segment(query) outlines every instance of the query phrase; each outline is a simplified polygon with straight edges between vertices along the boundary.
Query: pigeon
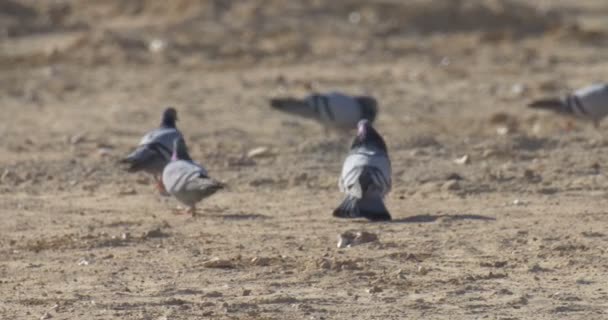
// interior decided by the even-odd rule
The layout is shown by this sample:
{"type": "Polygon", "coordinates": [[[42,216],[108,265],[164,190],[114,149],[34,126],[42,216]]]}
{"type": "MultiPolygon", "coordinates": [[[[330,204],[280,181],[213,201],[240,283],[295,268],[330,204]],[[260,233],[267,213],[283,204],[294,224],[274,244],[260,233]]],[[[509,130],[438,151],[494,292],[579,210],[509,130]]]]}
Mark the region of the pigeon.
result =
{"type": "Polygon", "coordinates": [[[391,220],[391,216],[384,203],[383,198],[391,189],[392,184],[391,177],[391,165],[386,145],[383,139],[367,119],[359,120],[357,135],[352,144],[348,155],[344,162],[339,183],[340,191],[346,194],[344,200],[333,212],[333,217],[346,218],[364,217],[372,221],[382,221],[391,220]]]}
{"type": "Polygon", "coordinates": [[[172,150],[172,144],[175,139],[183,138],[182,134],[176,127],[177,113],[174,108],[168,107],[163,113],[162,119],[160,127],[148,132],[141,140],[137,148],[126,157],[119,162],[128,164],[127,172],[136,172],[143,171],[152,174],[157,184],[159,191],[164,194],[165,193],[162,182],[162,172],[166,164],[170,161],[172,150]]]}
{"type": "Polygon", "coordinates": [[[173,150],[171,160],[165,167],[162,174],[162,180],[165,189],[179,201],[188,207],[187,212],[191,213],[193,217],[196,215],[196,204],[203,199],[212,195],[219,190],[224,188],[224,184],[210,178],[205,168],[191,159],[188,153],[183,138],[174,139],[173,150]]]}
{"type": "Polygon", "coordinates": [[[273,109],[315,120],[319,122],[326,128],[333,128],[342,131],[350,130],[355,128],[359,120],[366,119],[372,122],[376,119],[378,112],[377,100],[369,96],[351,96],[337,92],[330,92],[325,94],[312,94],[303,99],[298,99],[289,97],[285,98],[277,98],[271,99],[270,104],[273,109]]]}
{"type": "Polygon", "coordinates": [[[534,101],[528,105],[530,108],[539,109],[550,110],[557,113],[593,122],[594,127],[598,128],[601,120],[608,115],[608,84],[595,84],[578,90],[561,98],[548,98],[534,101]]]}

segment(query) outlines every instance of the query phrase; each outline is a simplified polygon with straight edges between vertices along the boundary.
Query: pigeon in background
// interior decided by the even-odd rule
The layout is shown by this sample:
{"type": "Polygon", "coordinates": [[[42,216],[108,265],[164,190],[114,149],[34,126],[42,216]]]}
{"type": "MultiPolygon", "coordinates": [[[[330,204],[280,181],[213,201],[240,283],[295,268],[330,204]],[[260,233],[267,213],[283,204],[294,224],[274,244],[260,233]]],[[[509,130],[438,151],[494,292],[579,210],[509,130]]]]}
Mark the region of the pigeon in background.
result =
{"type": "Polygon", "coordinates": [[[594,127],[598,128],[601,120],[608,114],[608,84],[596,84],[578,90],[561,98],[547,98],[534,101],[528,105],[530,108],[539,109],[550,110],[557,113],[593,122],[594,127]]]}
{"type": "Polygon", "coordinates": [[[376,119],[378,111],[377,101],[373,97],[365,96],[351,96],[336,92],[332,92],[325,94],[312,94],[303,99],[298,99],[289,97],[285,98],[277,98],[271,99],[270,104],[272,108],[288,113],[315,120],[319,122],[326,128],[332,128],[345,131],[350,130],[355,128],[359,120],[366,119],[372,122],[376,119]]]}
{"type": "Polygon", "coordinates": [[[162,173],[165,166],[171,159],[173,140],[180,138],[184,139],[181,133],[176,127],[177,111],[170,107],[164,110],[160,127],[149,132],[141,139],[137,148],[126,157],[119,162],[128,164],[127,172],[136,172],[143,171],[152,174],[157,184],[159,191],[163,194],[165,193],[162,181],[162,173]]]}
{"type": "Polygon", "coordinates": [[[373,221],[391,220],[391,216],[384,204],[383,198],[391,189],[391,165],[386,145],[379,133],[372,127],[370,122],[364,119],[357,124],[357,135],[353,142],[349,153],[344,162],[339,183],[340,191],[346,194],[345,200],[333,211],[333,216],[341,218],[352,218],[363,217],[373,221]]]}
{"type": "Polygon", "coordinates": [[[193,217],[196,215],[196,204],[203,199],[212,195],[219,190],[224,188],[223,184],[210,178],[207,172],[202,166],[191,159],[188,153],[183,138],[177,138],[174,142],[171,160],[165,167],[162,174],[162,180],[165,189],[179,201],[188,207],[187,212],[191,213],[193,217]]]}

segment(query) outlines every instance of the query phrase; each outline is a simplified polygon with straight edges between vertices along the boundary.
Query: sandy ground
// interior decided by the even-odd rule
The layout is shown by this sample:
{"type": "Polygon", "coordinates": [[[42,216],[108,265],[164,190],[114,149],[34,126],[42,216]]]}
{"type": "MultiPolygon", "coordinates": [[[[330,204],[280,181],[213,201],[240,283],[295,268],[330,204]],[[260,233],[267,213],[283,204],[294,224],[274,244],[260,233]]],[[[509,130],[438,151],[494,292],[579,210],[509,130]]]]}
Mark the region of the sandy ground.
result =
{"type": "Polygon", "coordinates": [[[608,319],[608,292],[605,275],[608,270],[608,180],[604,170],[608,154],[605,123],[599,131],[584,122],[566,132],[563,119],[524,108],[532,98],[562,93],[607,78],[608,6],[604,0],[535,1],[536,8],[522,1],[196,1],[192,0],[0,1],[0,6],[0,241],[0,319],[608,319]],[[375,95],[382,106],[376,126],[389,144],[394,172],[394,189],[386,201],[395,221],[386,223],[333,219],[330,212],[342,200],[336,182],[347,147],[346,138],[334,133],[327,136],[318,124],[276,113],[267,106],[269,96],[336,90],[375,95]],[[176,107],[193,156],[230,187],[202,203],[200,218],[173,215],[176,201],[156,195],[149,176],[124,173],[115,163],[135,145],[143,133],[158,124],[161,110],[169,105],[176,107]],[[378,235],[378,241],[341,249],[336,247],[339,233],[365,231],[378,235]],[[258,146],[268,149],[262,157],[249,158],[246,154],[258,146]],[[467,155],[467,165],[453,162],[467,155]]]}

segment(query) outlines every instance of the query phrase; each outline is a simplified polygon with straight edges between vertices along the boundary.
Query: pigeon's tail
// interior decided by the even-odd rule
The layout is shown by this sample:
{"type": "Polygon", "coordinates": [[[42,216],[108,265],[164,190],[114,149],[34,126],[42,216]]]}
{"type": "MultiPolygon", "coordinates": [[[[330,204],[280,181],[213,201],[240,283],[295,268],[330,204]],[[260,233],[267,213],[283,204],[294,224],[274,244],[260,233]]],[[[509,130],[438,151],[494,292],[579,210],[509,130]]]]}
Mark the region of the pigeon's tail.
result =
{"type": "Polygon", "coordinates": [[[227,188],[225,184],[216,180],[210,178],[205,175],[201,175],[201,177],[192,181],[188,182],[187,189],[192,190],[198,190],[202,197],[208,197],[214,194],[218,191],[227,188]]]}
{"type": "Polygon", "coordinates": [[[549,98],[545,99],[542,99],[534,101],[527,106],[534,109],[550,110],[559,113],[569,113],[567,109],[567,105],[565,104],[563,100],[556,98],[549,98]]]}
{"type": "Polygon", "coordinates": [[[343,201],[333,212],[333,217],[346,218],[355,218],[362,217],[372,221],[384,221],[391,220],[391,216],[384,204],[383,200],[379,195],[366,197],[359,199],[348,194],[343,201]]]}
{"type": "Polygon", "coordinates": [[[162,171],[163,167],[167,162],[166,156],[161,152],[149,147],[140,147],[124,158],[118,162],[121,164],[125,164],[127,172],[135,172],[143,170],[162,171]]]}
{"type": "Polygon", "coordinates": [[[275,98],[270,100],[270,106],[274,109],[282,111],[288,113],[302,116],[307,117],[315,117],[315,113],[314,111],[305,100],[298,99],[292,98],[275,98]]]}
{"type": "Polygon", "coordinates": [[[377,117],[378,111],[378,106],[377,101],[373,97],[365,96],[359,96],[355,98],[361,106],[361,119],[366,119],[373,123],[377,117]]]}
{"type": "Polygon", "coordinates": [[[135,172],[141,170],[143,167],[141,162],[137,160],[137,159],[134,155],[130,155],[125,158],[119,160],[119,164],[125,165],[125,168],[127,172],[135,172]]]}

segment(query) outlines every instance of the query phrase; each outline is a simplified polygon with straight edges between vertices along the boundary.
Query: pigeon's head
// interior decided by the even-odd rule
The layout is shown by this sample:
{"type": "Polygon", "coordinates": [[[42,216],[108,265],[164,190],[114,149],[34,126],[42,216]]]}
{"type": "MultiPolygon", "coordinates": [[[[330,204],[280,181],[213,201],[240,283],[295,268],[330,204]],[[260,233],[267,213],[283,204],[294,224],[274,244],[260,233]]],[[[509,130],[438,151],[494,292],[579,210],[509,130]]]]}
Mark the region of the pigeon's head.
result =
{"type": "Polygon", "coordinates": [[[366,119],[373,123],[377,117],[378,109],[378,104],[376,99],[372,97],[368,96],[359,96],[355,98],[361,107],[361,118],[366,119]]]}
{"type": "Polygon", "coordinates": [[[387,148],[385,143],[383,139],[380,135],[372,126],[370,121],[366,119],[363,119],[358,122],[357,127],[357,135],[352,143],[351,148],[352,149],[360,147],[371,148],[379,149],[387,153],[387,148]]]}
{"type": "Polygon", "coordinates": [[[192,160],[189,155],[187,147],[183,138],[178,138],[173,141],[173,150],[172,154],[171,161],[184,160],[190,161],[192,160]]]}
{"type": "Polygon", "coordinates": [[[363,138],[365,137],[369,127],[371,127],[369,120],[365,119],[363,119],[359,121],[357,125],[357,137],[359,138],[363,138]]]}
{"type": "Polygon", "coordinates": [[[176,126],[176,121],[178,120],[177,115],[177,111],[172,107],[168,107],[163,113],[161,124],[162,127],[173,128],[177,127],[176,126]]]}

